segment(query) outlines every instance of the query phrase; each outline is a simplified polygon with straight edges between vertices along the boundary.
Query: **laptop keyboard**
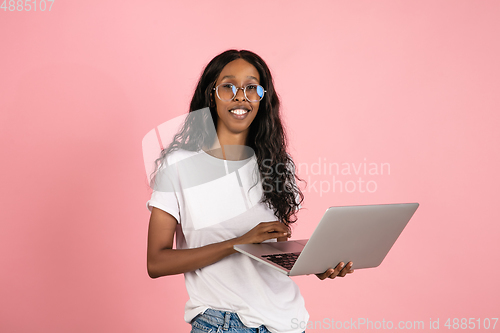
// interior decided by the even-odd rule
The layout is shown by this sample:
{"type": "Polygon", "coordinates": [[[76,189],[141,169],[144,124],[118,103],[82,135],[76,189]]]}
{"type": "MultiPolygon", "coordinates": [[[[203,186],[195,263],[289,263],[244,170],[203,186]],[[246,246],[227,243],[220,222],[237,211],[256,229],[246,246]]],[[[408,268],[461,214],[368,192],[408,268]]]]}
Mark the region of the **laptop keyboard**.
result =
{"type": "Polygon", "coordinates": [[[260,256],[270,261],[283,267],[288,270],[291,270],[299,255],[300,255],[300,251],[295,253],[286,253],[276,254],[264,255],[260,256]]]}

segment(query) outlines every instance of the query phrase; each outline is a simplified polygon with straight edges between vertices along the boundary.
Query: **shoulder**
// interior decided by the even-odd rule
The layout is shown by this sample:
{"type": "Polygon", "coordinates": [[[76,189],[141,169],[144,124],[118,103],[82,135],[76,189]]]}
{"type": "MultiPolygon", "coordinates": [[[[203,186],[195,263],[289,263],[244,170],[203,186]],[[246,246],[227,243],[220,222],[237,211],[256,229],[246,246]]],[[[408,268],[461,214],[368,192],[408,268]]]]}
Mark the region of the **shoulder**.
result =
{"type": "Polygon", "coordinates": [[[191,151],[180,148],[175,150],[168,153],[165,158],[167,166],[168,165],[173,165],[178,163],[181,161],[194,156],[200,154],[200,151],[191,151]]]}
{"type": "Polygon", "coordinates": [[[167,153],[163,158],[157,172],[156,176],[159,180],[160,183],[166,179],[172,182],[179,177],[179,170],[182,170],[188,163],[192,164],[189,158],[195,155],[199,154],[199,152],[186,150],[181,148],[178,148],[167,153]]]}

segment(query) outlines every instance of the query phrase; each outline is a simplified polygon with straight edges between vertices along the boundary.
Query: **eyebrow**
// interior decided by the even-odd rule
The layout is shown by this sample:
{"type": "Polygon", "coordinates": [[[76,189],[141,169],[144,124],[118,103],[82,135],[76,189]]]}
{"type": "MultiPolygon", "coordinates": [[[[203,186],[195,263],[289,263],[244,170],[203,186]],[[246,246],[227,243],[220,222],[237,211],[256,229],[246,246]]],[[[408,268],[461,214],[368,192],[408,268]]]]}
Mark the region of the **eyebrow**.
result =
{"type": "MultiPolygon", "coordinates": [[[[232,79],[236,77],[232,75],[228,75],[224,76],[221,80],[223,80],[227,78],[231,78],[232,79]]],[[[252,76],[247,76],[247,78],[257,80],[255,81],[259,81],[256,77],[252,76]]]]}

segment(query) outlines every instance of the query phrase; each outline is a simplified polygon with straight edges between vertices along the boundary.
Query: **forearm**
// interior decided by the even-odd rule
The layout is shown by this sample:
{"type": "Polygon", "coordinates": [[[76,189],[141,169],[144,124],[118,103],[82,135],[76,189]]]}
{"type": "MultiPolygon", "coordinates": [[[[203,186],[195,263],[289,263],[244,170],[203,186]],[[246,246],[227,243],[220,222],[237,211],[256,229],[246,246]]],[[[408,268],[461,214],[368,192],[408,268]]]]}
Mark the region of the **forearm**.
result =
{"type": "Polygon", "coordinates": [[[232,254],[237,252],[233,247],[237,242],[237,238],[196,248],[188,249],[172,249],[168,248],[162,249],[153,254],[148,253],[148,258],[147,262],[148,268],[148,273],[151,278],[155,278],[163,276],[179,274],[195,270],[212,264],[232,254]]]}

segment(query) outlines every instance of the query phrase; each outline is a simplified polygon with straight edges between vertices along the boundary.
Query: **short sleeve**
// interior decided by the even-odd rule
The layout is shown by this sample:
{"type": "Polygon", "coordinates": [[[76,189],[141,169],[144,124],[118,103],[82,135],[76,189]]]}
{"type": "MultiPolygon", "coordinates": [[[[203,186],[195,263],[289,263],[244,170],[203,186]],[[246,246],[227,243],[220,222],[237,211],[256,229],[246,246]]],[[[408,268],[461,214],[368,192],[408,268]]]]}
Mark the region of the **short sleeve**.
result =
{"type": "Polygon", "coordinates": [[[175,192],[169,192],[153,191],[151,198],[147,203],[147,207],[150,212],[152,211],[152,207],[155,207],[164,211],[168,213],[174,217],[177,221],[177,223],[180,223],[180,211],[178,201],[175,192]]]}
{"type": "Polygon", "coordinates": [[[167,166],[162,166],[156,176],[155,183],[155,187],[151,196],[151,198],[146,205],[148,210],[151,212],[153,206],[170,214],[176,219],[178,224],[180,223],[180,207],[178,195],[178,180],[176,176],[176,171],[174,166],[171,165],[167,166]]]}

